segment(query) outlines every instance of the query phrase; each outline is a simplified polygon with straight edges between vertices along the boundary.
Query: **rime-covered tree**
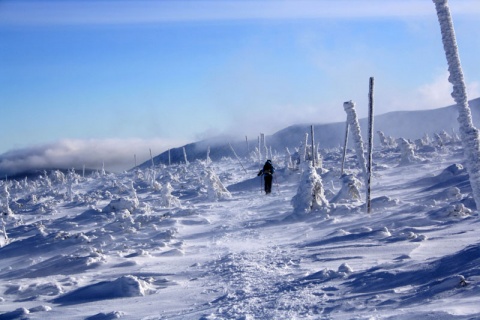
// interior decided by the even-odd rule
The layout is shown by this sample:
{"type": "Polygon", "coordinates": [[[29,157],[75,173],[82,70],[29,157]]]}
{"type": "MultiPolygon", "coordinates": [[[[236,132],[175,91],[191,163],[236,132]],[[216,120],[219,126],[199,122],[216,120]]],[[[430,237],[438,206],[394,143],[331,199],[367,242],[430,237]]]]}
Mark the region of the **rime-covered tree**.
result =
{"type": "Polygon", "coordinates": [[[211,168],[205,168],[203,173],[205,186],[206,186],[208,198],[213,201],[227,199],[231,198],[231,194],[222,183],[218,177],[215,173],[211,168]]]}
{"type": "Polygon", "coordinates": [[[331,199],[331,203],[335,203],[344,201],[348,202],[353,201],[360,201],[361,199],[360,193],[361,183],[354,175],[350,174],[345,174],[341,176],[342,186],[340,190],[335,197],[331,199]]]}
{"type": "Polygon", "coordinates": [[[360,167],[362,171],[363,177],[366,183],[367,178],[367,174],[366,161],[364,153],[364,146],[359,124],[355,108],[355,104],[352,100],[344,103],[344,109],[347,114],[347,122],[351,131],[353,138],[358,162],[360,167]]]}
{"type": "Polygon", "coordinates": [[[397,143],[400,149],[401,156],[400,165],[408,165],[413,163],[417,163],[422,160],[422,159],[415,155],[414,149],[412,144],[410,142],[403,138],[397,138],[397,143]]]}
{"type": "Polygon", "coordinates": [[[458,118],[460,134],[466,159],[466,165],[473,194],[474,199],[478,210],[480,207],[480,141],[478,129],[473,124],[470,107],[469,108],[465,82],[461,66],[453,23],[448,5],[446,0],[432,0],[435,5],[442,36],[442,40],[448,65],[450,75],[448,79],[453,86],[453,91],[451,95],[456,103],[459,114],[458,118]]]}
{"type": "Polygon", "coordinates": [[[162,206],[165,207],[169,208],[174,207],[180,207],[181,205],[180,200],[172,194],[173,188],[169,182],[168,182],[162,187],[161,191],[161,195],[160,200],[162,206]]]}
{"type": "Polygon", "coordinates": [[[2,194],[3,200],[2,210],[3,214],[8,215],[14,214],[13,213],[13,212],[10,208],[9,204],[10,200],[10,194],[8,189],[8,185],[6,182],[4,185],[3,183],[2,194]]]}
{"type": "Polygon", "coordinates": [[[302,177],[295,196],[292,198],[291,202],[295,212],[301,214],[308,213],[321,208],[328,208],[328,202],[324,194],[324,189],[321,177],[317,173],[311,162],[303,162],[303,169],[302,177]]]}

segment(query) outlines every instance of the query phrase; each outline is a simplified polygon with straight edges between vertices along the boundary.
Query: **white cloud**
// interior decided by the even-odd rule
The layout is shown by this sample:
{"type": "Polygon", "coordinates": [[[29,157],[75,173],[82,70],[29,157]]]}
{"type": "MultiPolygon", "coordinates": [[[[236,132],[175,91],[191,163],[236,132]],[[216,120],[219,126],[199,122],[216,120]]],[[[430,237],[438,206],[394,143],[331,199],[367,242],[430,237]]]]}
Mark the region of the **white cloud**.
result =
{"type": "MultiPolygon", "coordinates": [[[[456,104],[451,95],[453,90],[452,86],[448,81],[448,70],[437,75],[430,83],[421,84],[418,88],[400,94],[398,91],[393,92],[391,88],[388,93],[383,93],[379,98],[381,105],[385,107],[384,112],[394,111],[421,110],[440,108],[456,104]]],[[[466,84],[467,88],[467,95],[469,100],[480,97],[480,83],[476,82],[470,82],[466,84]]]]}
{"type": "MultiPolygon", "coordinates": [[[[433,108],[444,107],[455,103],[451,95],[453,90],[452,86],[448,81],[448,72],[446,72],[436,77],[432,83],[425,84],[418,88],[416,94],[414,98],[414,104],[418,106],[422,109],[429,109],[433,108]]],[[[477,82],[467,83],[467,95],[471,98],[475,98],[479,96],[479,85],[477,82]]]]}
{"type": "MultiPolygon", "coordinates": [[[[258,1],[249,0],[241,1],[179,1],[48,1],[28,2],[6,1],[1,5],[0,16],[0,24],[66,25],[91,24],[121,24],[158,23],[176,21],[207,21],[269,19],[353,18],[396,17],[426,16],[434,14],[434,6],[430,1],[420,0],[389,1],[385,0],[366,0],[362,1],[354,0],[310,0],[258,1]]],[[[455,14],[480,14],[480,3],[476,0],[457,0],[453,5],[455,14]]]]}
{"type": "Polygon", "coordinates": [[[103,139],[79,140],[65,139],[53,143],[27,148],[13,150],[0,155],[0,173],[10,175],[28,170],[50,168],[62,168],[67,169],[72,168],[81,169],[85,165],[86,168],[99,169],[105,164],[106,171],[120,171],[132,168],[135,164],[135,155],[137,160],[137,165],[149,159],[151,148],[153,157],[173,147],[178,147],[181,141],[171,141],[160,139],[152,139],[148,140],[136,139],[103,139]]]}

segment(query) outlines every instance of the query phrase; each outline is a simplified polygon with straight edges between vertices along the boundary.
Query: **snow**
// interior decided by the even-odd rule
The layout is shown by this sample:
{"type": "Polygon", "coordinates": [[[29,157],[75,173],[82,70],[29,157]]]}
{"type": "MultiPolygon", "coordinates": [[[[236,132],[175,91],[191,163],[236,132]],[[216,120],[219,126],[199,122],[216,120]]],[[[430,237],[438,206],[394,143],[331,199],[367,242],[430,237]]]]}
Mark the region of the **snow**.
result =
{"type": "Polygon", "coordinates": [[[425,160],[403,163],[401,148],[377,147],[373,152],[372,213],[367,215],[361,195],[363,175],[354,152],[346,153],[345,174],[341,176],[342,149],[322,150],[323,170],[303,165],[298,171],[286,167],[283,151],[272,159],[277,170],[271,195],[264,195],[257,173],[263,163],[251,158],[241,158],[247,173],[241,168],[236,157],[206,163],[197,160],[184,164],[156,167],[152,185],[152,168],[138,169],[119,174],[94,174],[83,177],[72,172],[64,180],[56,171],[30,180],[0,182],[3,193],[0,198],[3,211],[7,206],[12,211],[0,219],[0,319],[327,319],[474,319],[480,317],[480,232],[480,222],[466,171],[460,142],[452,141],[441,146],[415,149],[415,155],[425,160]],[[306,179],[321,183],[326,209],[317,205],[309,214],[298,214],[291,203],[306,179]]]}

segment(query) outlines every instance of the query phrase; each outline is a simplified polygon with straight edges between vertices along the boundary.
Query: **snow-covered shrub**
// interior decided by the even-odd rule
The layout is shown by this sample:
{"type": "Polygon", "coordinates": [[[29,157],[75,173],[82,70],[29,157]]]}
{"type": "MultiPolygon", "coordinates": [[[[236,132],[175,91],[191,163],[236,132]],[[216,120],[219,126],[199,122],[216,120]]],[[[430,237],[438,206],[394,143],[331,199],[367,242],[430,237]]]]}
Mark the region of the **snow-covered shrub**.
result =
{"type": "Polygon", "coordinates": [[[9,242],[9,240],[6,229],[6,224],[2,217],[1,219],[0,217],[0,248],[8,244],[9,242]]]}
{"type": "Polygon", "coordinates": [[[352,101],[348,101],[343,104],[345,110],[347,114],[347,122],[349,125],[352,134],[358,162],[363,174],[364,179],[367,184],[367,171],[365,155],[363,141],[359,124],[358,119],[355,108],[355,103],[352,101]]]}
{"type": "Polygon", "coordinates": [[[449,144],[453,142],[453,138],[444,130],[443,130],[438,134],[441,139],[444,145],[445,144],[449,144]]]}
{"type": "Polygon", "coordinates": [[[464,218],[469,216],[472,214],[472,210],[468,208],[462,203],[455,203],[457,204],[452,204],[431,213],[430,212],[430,216],[436,219],[455,218],[464,218]]]}
{"type": "Polygon", "coordinates": [[[213,201],[231,198],[231,194],[222,183],[218,177],[212,169],[208,168],[204,168],[203,177],[204,183],[207,190],[207,195],[209,200],[213,201]]]}
{"type": "Polygon", "coordinates": [[[13,212],[10,208],[9,204],[10,200],[10,194],[8,190],[8,185],[6,182],[3,186],[2,191],[2,213],[5,215],[12,215],[13,213],[13,212]]]}
{"type": "Polygon", "coordinates": [[[207,153],[205,163],[207,166],[211,164],[212,162],[212,161],[210,157],[210,146],[208,146],[207,151],[207,153]]]}
{"type": "Polygon", "coordinates": [[[434,146],[439,147],[437,148],[442,148],[445,144],[445,143],[442,137],[437,133],[435,133],[434,136],[434,146]]]}
{"type": "Polygon", "coordinates": [[[70,170],[69,171],[66,179],[67,183],[67,192],[66,196],[68,201],[73,201],[74,194],[73,189],[73,185],[78,183],[78,178],[79,178],[76,174],[74,169],[70,170]]]}
{"type": "Polygon", "coordinates": [[[292,156],[287,146],[285,149],[285,167],[287,168],[291,168],[293,167],[292,162],[292,156]]]}
{"type": "Polygon", "coordinates": [[[417,163],[423,160],[419,157],[415,155],[413,145],[405,139],[403,138],[398,138],[397,141],[398,145],[400,149],[401,155],[400,165],[408,165],[413,163],[417,163]]]}
{"type": "MultiPolygon", "coordinates": [[[[64,184],[66,180],[65,174],[58,170],[55,170],[50,173],[49,179],[52,183],[59,184],[64,184]]],[[[48,182],[48,179],[47,180],[48,182]]]]}
{"type": "Polygon", "coordinates": [[[102,209],[102,212],[110,213],[111,212],[120,212],[126,210],[130,212],[131,213],[138,207],[139,203],[138,199],[128,199],[120,198],[118,199],[112,200],[106,207],[102,209]]]}
{"type": "Polygon", "coordinates": [[[350,174],[345,174],[341,176],[342,185],[340,190],[337,195],[330,201],[334,203],[344,201],[360,201],[361,199],[360,193],[359,189],[361,188],[361,183],[354,175],[350,174]]]}
{"type": "Polygon", "coordinates": [[[181,204],[179,199],[171,194],[174,189],[173,188],[169,182],[168,182],[162,187],[161,192],[161,196],[160,200],[161,206],[169,208],[174,207],[181,207],[181,204]]]}
{"type": "Polygon", "coordinates": [[[302,163],[303,162],[305,162],[307,160],[308,156],[308,133],[305,133],[304,140],[301,145],[300,149],[301,151],[300,155],[302,163]]]}
{"type": "Polygon", "coordinates": [[[396,147],[396,143],[394,138],[389,136],[387,136],[381,131],[377,131],[377,133],[379,136],[381,145],[385,148],[396,147]]]}
{"type": "Polygon", "coordinates": [[[324,195],[324,190],[322,180],[310,162],[306,162],[304,165],[304,169],[300,183],[298,187],[296,195],[292,198],[291,203],[296,213],[309,213],[318,209],[328,208],[328,202],[324,195]]]}

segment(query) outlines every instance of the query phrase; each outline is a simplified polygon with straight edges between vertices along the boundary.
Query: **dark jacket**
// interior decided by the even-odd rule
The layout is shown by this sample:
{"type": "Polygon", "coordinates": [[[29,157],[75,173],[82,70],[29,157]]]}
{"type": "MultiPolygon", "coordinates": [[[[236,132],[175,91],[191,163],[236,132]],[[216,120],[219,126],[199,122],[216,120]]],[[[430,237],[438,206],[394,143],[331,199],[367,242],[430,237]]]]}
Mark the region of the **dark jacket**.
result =
{"type": "Polygon", "coordinates": [[[262,171],[261,169],[257,175],[258,176],[262,175],[271,176],[275,171],[275,169],[272,164],[271,160],[267,160],[264,165],[262,171]]]}

